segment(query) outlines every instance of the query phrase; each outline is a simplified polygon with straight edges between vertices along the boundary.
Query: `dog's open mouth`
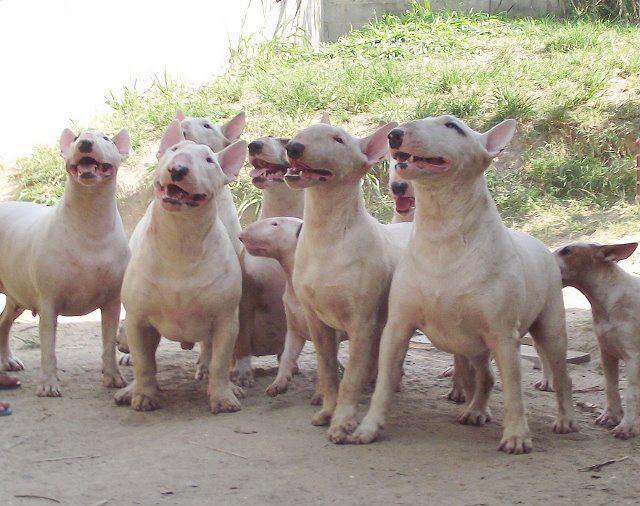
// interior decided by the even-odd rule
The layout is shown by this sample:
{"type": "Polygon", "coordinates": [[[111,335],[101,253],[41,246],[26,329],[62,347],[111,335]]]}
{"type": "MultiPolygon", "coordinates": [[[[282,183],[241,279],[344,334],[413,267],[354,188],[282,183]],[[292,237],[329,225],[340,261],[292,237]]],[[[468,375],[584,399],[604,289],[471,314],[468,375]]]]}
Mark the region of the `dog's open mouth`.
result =
{"type": "Polygon", "coordinates": [[[190,207],[197,207],[203,203],[206,199],[206,194],[194,193],[189,193],[178,185],[173,183],[163,186],[159,181],[155,181],[155,190],[156,194],[162,201],[164,203],[171,206],[179,207],[184,204],[190,207]]]}
{"type": "Polygon", "coordinates": [[[394,197],[395,203],[395,209],[397,213],[401,214],[405,214],[410,212],[415,206],[415,201],[414,197],[402,196],[394,197]]]}
{"type": "Polygon", "coordinates": [[[88,156],[84,156],[76,163],[69,166],[70,171],[83,179],[95,179],[99,170],[104,175],[111,175],[114,168],[112,164],[99,162],[95,158],[88,156]]]}
{"type": "Polygon", "coordinates": [[[397,151],[391,156],[398,162],[396,166],[398,170],[401,170],[413,167],[433,173],[439,173],[447,171],[451,166],[451,161],[443,157],[437,156],[432,157],[418,156],[405,152],[397,151]]]}
{"type": "Polygon", "coordinates": [[[259,187],[265,183],[270,182],[284,182],[284,178],[289,168],[289,164],[278,164],[269,162],[259,158],[253,158],[249,161],[254,167],[249,174],[252,179],[253,184],[259,187]]]}
{"type": "Polygon", "coordinates": [[[303,162],[297,160],[292,161],[292,165],[287,172],[285,178],[290,181],[301,180],[305,180],[325,182],[333,177],[333,172],[329,170],[312,168],[303,162]]]}

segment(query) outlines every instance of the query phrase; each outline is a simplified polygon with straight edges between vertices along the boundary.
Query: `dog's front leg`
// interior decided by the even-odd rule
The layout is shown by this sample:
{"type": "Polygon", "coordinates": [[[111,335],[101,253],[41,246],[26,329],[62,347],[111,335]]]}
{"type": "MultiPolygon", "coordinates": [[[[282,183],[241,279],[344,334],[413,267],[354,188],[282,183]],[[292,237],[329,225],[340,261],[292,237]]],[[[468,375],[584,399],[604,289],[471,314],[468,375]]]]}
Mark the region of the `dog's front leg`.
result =
{"type": "Polygon", "coordinates": [[[322,390],[322,409],[316,413],[312,419],[312,424],[318,426],[328,425],[336,408],[339,384],[337,352],[338,354],[338,343],[335,336],[335,330],[323,323],[315,314],[311,309],[304,308],[305,316],[309,328],[309,332],[315,347],[318,364],[318,368],[317,372],[319,385],[322,390]]]}
{"type": "Polygon", "coordinates": [[[237,308],[233,313],[220,316],[214,324],[211,346],[215,349],[211,363],[209,377],[208,392],[211,410],[213,414],[225,412],[235,412],[240,410],[241,406],[238,397],[243,397],[243,389],[230,382],[229,371],[237,338],[239,325],[237,308]]]}
{"type": "MultiPolygon", "coordinates": [[[[357,444],[366,444],[375,440],[378,436],[385,423],[388,410],[397,384],[400,379],[404,359],[406,355],[410,340],[416,329],[415,324],[408,322],[399,316],[395,317],[391,316],[385,327],[381,338],[378,371],[378,376],[369,411],[353,434],[347,436],[346,442],[357,444]]],[[[395,314],[391,310],[390,315],[395,314]]]]}
{"type": "Polygon", "coordinates": [[[504,426],[503,435],[499,449],[510,454],[517,454],[528,453],[532,451],[532,442],[528,425],[526,418],[521,385],[520,346],[520,339],[517,331],[513,331],[509,336],[492,336],[487,341],[496,360],[501,376],[504,394],[504,426]]]}
{"type": "Polygon", "coordinates": [[[157,330],[133,315],[128,314],[125,323],[125,328],[128,338],[129,347],[134,363],[134,381],[126,387],[119,390],[113,397],[117,404],[130,404],[133,409],[139,411],[151,411],[160,407],[160,389],[157,382],[156,350],[160,341],[160,335],[157,330]]]}
{"type": "Polygon", "coordinates": [[[624,415],[621,422],[613,430],[615,437],[622,439],[628,439],[640,435],[640,415],[639,411],[640,407],[640,356],[636,354],[630,357],[626,362],[627,386],[625,392],[625,404],[624,415]]]}
{"type": "Polygon", "coordinates": [[[197,361],[196,373],[195,374],[195,379],[199,381],[207,378],[209,374],[209,366],[211,362],[213,349],[212,348],[212,342],[210,338],[206,338],[206,339],[200,342],[200,349],[197,361]]]}
{"type": "Polygon", "coordinates": [[[119,324],[121,306],[119,297],[108,302],[101,310],[102,337],[103,341],[102,362],[102,382],[105,387],[112,388],[123,388],[127,383],[121,374],[118,368],[115,351],[119,324]]]}
{"type": "Polygon", "coordinates": [[[305,344],[306,340],[293,330],[289,329],[286,334],[285,339],[285,344],[283,352],[280,358],[277,376],[273,382],[266,390],[267,395],[274,397],[287,391],[288,385],[292,378],[296,368],[297,360],[305,344]]]}
{"type": "Polygon", "coordinates": [[[338,444],[346,442],[347,436],[353,432],[357,426],[356,412],[360,394],[369,375],[371,358],[380,344],[373,341],[378,339],[377,324],[373,317],[365,321],[361,321],[351,327],[349,334],[349,358],[339,390],[337,405],[331,421],[331,425],[328,431],[328,436],[331,441],[338,444]]]}
{"type": "Polygon", "coordinates": [[[605,410],[596,420],[596,424],[610,428],[614,427],[619,424],[623,416],[623,411],[622,402],[619,390],[619,362],[618,358],[608,353],[602,345],[600,345],[601,357],[601,363],[604,375],[606,399],[607,399],[605,410]]]}
{"type": "Polygon", "coordinates": [[[252,336],[254,331],[255,315],[255,302],[249,279],[243,279],[243,290],[239,308],[240,324],[234,353],[235,363],[231,371],[231,378],[238,386],[250,388],[254,386],[255,382],[251,363],[252,349],[252,336]]]}
{"type": "Polygon", "coordinates": [[[0,317],[0,370],[18,371],[24,369],[24,365],[17,357],[13,356],[11,352],[9,338],[10,330],[14,321],[23,311],[11,298],[7,296],[5,307],[0,317]]]}
{"type": "Polygon", "coordinates": [[[39,309],[39,329],[41,353],[41,378],[37,390],[37,395],[41,397],[59,397],[62,395],[57,376],[57,361],[55,353],[56,336],[57,328],[57,313],[53,308],[43,304],[39,309]]]}

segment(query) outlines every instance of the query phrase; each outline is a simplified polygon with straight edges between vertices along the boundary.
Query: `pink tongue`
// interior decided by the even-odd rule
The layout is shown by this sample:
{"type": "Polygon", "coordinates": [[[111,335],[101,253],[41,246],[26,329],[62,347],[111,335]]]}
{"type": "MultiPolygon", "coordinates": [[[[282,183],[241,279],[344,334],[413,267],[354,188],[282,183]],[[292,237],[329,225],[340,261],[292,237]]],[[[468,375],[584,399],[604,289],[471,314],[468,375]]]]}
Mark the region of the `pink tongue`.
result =
{"type": "Polygon", "coordinates": [[[411,207],[412,203],[412,199],[409,197],[402,196],[404,197],[397,197],[396,202],[396,210],[400,212],[404,212],[408,211],[411,207]]]}
{"type": "Polygon", "coordinates": [[[79,164],[78,167],[80,170],[80,172],[87,172],[97,170],[97,165],[95,164],[79,164]]]}

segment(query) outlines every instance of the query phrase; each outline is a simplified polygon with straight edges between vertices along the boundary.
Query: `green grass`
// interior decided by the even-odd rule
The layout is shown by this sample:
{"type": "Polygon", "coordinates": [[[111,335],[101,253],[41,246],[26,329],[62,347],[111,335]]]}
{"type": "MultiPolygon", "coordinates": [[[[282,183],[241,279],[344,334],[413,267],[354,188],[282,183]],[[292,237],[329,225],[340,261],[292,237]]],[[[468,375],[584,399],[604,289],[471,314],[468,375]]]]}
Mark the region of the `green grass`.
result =
{"type": "MultiPolygon", "coordinates": [[[[485,14],[433,13],[416,5],[403,16],[387,16],[334,42],[316,48],[283,40],[255,45],[247,42],[232,58],[231,71],[200,87],[191,87],[162,75],[149,89],[126,88],[113,93],[107,100],[113,111],[98,125],[109,131],[124,127],[130,130],[136,152],[156,143],[178,107],[190,115],[205,116],[219,122],[244,109],[248,118],[247,139],[269,134],[288,136],[317,118],[323,110],[331,111],[332,121],[360,134],[373,129],[381,121],[402,121],[451,112],[481,131],[506,118],[517,118],[520,127],[511,149],[488,174],[490,186],[504,217],[512,224],[525,227],[535,213],[558,212],[562,207],[576,211],[564,214],[569,219],[579,211],[598,214],[622,206],[631,207],[636,187],[632,156],[633,141],[640,132],[640,27],[627,22],[611,20],[632,17],[612,14],[613,1],[600,0],[598,13],[581,1],[586,15],[575,19],[515,19],[485,14]]],[[[60,196],[64,174],[54,149],[38,148],[31,157],[17,163],[22,175],[21,199],[52,203],[60,196]]],[[[390,200],[386,192],[386,168],[375,169],[364,183],[367,205],[379,219],[390,219],[390,200]]],[[[233,188],[237,204],[247,221],[259,208],[259,193],[244,178],[233,188]]],[[[630,214],[619,213],[622,220],[630,214]]]]}

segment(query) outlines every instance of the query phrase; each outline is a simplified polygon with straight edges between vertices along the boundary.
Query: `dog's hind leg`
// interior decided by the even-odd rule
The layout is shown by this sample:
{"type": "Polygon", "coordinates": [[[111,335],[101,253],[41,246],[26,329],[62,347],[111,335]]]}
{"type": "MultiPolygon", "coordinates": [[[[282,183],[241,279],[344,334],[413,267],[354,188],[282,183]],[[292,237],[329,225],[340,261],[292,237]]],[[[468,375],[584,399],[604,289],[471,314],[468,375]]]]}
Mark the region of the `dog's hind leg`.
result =
{"type": "MultiPolygon", "coordinates": [[[[488,403],[495,380],[490,365],[490,353],[488,352],[469,360],[473,376],[471,379],[473,382],[473,396],[468,405],[458,418],[458,421],[463,424],[480,426],[491,420],[491,414],[488,408],[488,403]]],[[[456,361],[455,367],[458,368],[460,362],[456,361]]],[[[469,395],[469,389],[465,388],[466,395],[469,395]]],[[[465,384],[470,380],[466,379],[465,384]]]]}
{"type": "Polygon", "coordinates": [[[0,368],[3,370],[16,371],[24,369],[24,364],[16,357],[12,355],[10,347],[9,338],[10,330],[14,321],[24,310],[17,305],[13,299],[7,296],[5,308],[0,317],[0,368]]]}
{"type": "Polygon", "coordinates": [[[107,303],[101,310],[101,317],[103,344],[102,361],[102,375],[103,373],[102,381],[103,385],[110,388],[123,388],[127,383],[121,374],[118,368],[115,352],[120,315],[121,306],[119,297],[107,303]]]}
{"type": "Polygon", "coordinates": [[[556,394],[558,409],[558,414],[553,430],[558,433],[566,433],[578,431],[578,426],[575,416],[572,398],[572,383],[567,371],[566,359],[567,349],[567,338],[564,306],[561,292],[559,289],[556,294],[549,298],[547,304],[537,319],[529,330],[536,344],[536,348],[544,359],[542,364],[548,364],[553,382],[553,388],[556,394]]]}

